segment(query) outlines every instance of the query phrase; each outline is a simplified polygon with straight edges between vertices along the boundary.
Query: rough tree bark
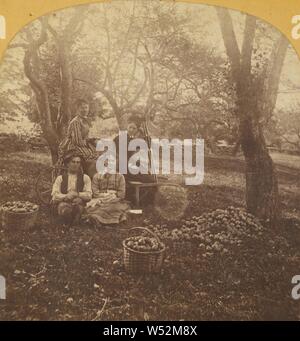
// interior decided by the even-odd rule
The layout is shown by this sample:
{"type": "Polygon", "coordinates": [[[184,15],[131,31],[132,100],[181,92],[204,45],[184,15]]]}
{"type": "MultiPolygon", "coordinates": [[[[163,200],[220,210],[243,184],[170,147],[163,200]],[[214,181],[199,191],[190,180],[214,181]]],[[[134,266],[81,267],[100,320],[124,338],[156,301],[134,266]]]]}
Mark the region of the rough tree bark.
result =
{"type": "Polygon", "coordinates": [[[57,161],[58,147],[58,136],[51,118],[51,112],[48,93],[46,85],[44,81],[39,77],[40,67],[40,62],[38,54],[38,50],[41,45],[47,40],[47,36],[43,20],[42,23],[42,29],[40,37],[36,42],[29,31],[27,33],[28,44],[25,50],[24,59],[24,70],[25,74],[30,81],[30,85],[34,92],[36,97],[37,109],[40,119],[40,124],[45,138],[48,144],[51,154],[53,164],[57,161]]]}
{"type": "Polygon", "coordinates": [[[236,85],[240,142],[245,159],[246,169],[246,201],[248,211],[252,213],[271,225],[274,226],[278,220],[280,212],[277,175],[274,164],[269,154],[263,132],[262,122],[265,117],[272,115],[276,102],[280,77],[283,64],[288,45],[287,40],[281,36],[278,42],[274,47],[269,65],[271,67],[264,74],[266,80],[263,84],[262,89],[258,87],[251,69],[251,61],[256,30],[256,19],[248,15],[246,19],[242,49],[240,53],[230,15],[227,9],[221,8],[217,8],[217,13],[219,18],[221,30],[228,57],[230,62],[233,80],[236,85]]]}
{"type": "Polygon", "coordinates": [[[12,48],[20,47],[24,49],[24,72],[29,81],[35,96],[40,123],[44,136],[48,144],[51,154],[53,164],[56,163],[58,156],[58,146],[60,141],[65,135],[68,124],[72,117],[71,112],[73,78],[72,80],[71,59],[70,52],[73,43],[80,32],[84,21],[82,18],[82,11],[78,10],[71,18],[63,31],[59,34],[50,26],[47,18],[40,18],[41,28],[40,38],[34,39],[29,29],[27,31],[27,44],[18,44],[9,46],[12,48]],[[42,45],[47,42],[48,36],[49,31],[55,40],[58,52],[58,59],[60,75],[60,107],[54,110],[58,110],[58,115],[51,113],[51,108],[48,89],[46,83],[41,75],[41,62],[39,50],[42,45]]]}
{"type": "Polygon", "coordinates": [[[58,57],[60,76],[60,89],[61,89],[59,113],[57,119],[57,132],[60,139],[64,137],[69,123],[72,118],[71,108],[72,100],[73,77],[71,63],[71,54],[72,46],[83,28],[84,22],[84,12],[81,10],[76,10],[74,14],[69,21],[65,28],[60,32],[55,31],[51,25],[46,20],[46,28],[52,35],[56,43],[58,53],[58,57]]]}

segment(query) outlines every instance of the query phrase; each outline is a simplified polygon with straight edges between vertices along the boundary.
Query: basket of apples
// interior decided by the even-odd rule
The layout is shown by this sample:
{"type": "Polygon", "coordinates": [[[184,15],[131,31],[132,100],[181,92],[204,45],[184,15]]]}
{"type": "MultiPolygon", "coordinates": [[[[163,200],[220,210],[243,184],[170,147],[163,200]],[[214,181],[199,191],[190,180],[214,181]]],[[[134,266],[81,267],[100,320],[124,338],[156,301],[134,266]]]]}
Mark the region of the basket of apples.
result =
{"type": "Polygon", "coordinates": [[[149,273],[158,273],[162,266],[165,254],[165,246],[160,240],[155,233],[146,228],[142,227],[134,227],[129,230],[138,230],[143,232],[146,231],[150,236],[141,235],[129,237],[123,240],[124,256],[124,262],[125,270],[130,273],[149,273]]]}
{"type": "Polygon", "coordinates": [[[28,229],[35,225],[39,209],[39,206],[35,204],[28,201],[13,201],[2,204],[1,209],[1,219],[3,228],[15,228],[15,227],[23,229],[28,229]]]}

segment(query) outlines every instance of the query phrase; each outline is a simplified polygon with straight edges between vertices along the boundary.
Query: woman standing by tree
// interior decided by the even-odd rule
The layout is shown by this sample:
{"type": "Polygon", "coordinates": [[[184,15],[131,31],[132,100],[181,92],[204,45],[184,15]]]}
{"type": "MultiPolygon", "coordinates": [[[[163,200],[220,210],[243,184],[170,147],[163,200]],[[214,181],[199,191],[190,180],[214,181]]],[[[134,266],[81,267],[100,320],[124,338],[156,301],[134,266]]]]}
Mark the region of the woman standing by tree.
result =
{"type": "Polygon", "coordinates": [[[91,177],[96,173],[95,162],[97,155],[95,145],[88,140],[89,128],[88,116],[90,109],[88,102],[80,98],[77,102],[78,113],[71,121],[68,127],[67,135],[62,141],[59,146],[59,159],[62,159],[66,152],[72,150],[84,160],[84,165],[83,165],[85,173],[91,177]]]}

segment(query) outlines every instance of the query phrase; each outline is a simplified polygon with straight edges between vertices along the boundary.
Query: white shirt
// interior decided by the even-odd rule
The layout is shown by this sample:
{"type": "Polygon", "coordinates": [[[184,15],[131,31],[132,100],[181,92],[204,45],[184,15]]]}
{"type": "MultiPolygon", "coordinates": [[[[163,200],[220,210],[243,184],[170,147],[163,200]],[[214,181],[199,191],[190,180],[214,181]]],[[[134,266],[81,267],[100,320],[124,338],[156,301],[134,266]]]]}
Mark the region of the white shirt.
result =
{"type": "MultiPolygon", "coordinates": [[[[56,178],[56,179],[53,185],[52,192],[52,200],[57,202],[58,201],[63,201],[67,194],[63,194],[61,191],[61,185],[63,180],[62,175],[61,175],[56,178]]],[[[83,191],[79,193],[79,198],[84,199],[82,200],[87,201],[91,200],[92,196],[91,181],[88,175],[84,174],[83,177],[84,186],[83,187],[83,191]]],[[[67,193],[73,191],[77,192],[76,186],[77,180],[77,175],[75,174],[68,174],[68,182],[67,193]]]]}

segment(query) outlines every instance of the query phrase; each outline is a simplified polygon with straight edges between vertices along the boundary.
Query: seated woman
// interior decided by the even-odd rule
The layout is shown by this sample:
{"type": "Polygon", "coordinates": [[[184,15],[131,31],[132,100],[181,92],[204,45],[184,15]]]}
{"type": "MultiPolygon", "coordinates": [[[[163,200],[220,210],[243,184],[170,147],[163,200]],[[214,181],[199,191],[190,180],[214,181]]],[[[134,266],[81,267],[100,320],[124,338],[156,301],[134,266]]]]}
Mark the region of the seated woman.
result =
{"type": "MultiPolygon", "coordinates": [[[[92,182],[93,199],[88,203],[86,211],[88,220],[97,226],[104,224],[117,224],[126,220],[127,213],[130,208],[127,202],[124,200],[125,196],[125,181],[124,176],[118,173],[110,174],[108,171],[104,174],[98,173],[94,175],[92,182]]],[[[109,164],[108,162],[104,165],[108,168],[109,164]]]]}
{"type": "Polygon", "coordinates": [[[88,140],[89,128],[89,124],[88,117],[90,108],[88,102],[82,99],[77,101],[78,114],[71,120],[68,127],[67,136],[61,142],[59,148],[59,158],[62,159],[64,154],[71,150],[76,152],[83,160],[83,164],[84,172],[90,176],[91,179],[96,172],[96,161],[97,157],[96,146],[88,140]]]}
{"type": "Polygon", "coordinates": [[[82,161],[80,155],[68,153],[64,160],[64,163],[67,168],[67,171],[57,177],[53,185],[52,196],[53,203],[57,205],[57,211],[59,216],[63,219],[64,223],[70,224],[73,223],[78,223],[80,219],[86,203],[92,199],[91,181],[88,175],[83,174],[81,166],[82,161]]]}

